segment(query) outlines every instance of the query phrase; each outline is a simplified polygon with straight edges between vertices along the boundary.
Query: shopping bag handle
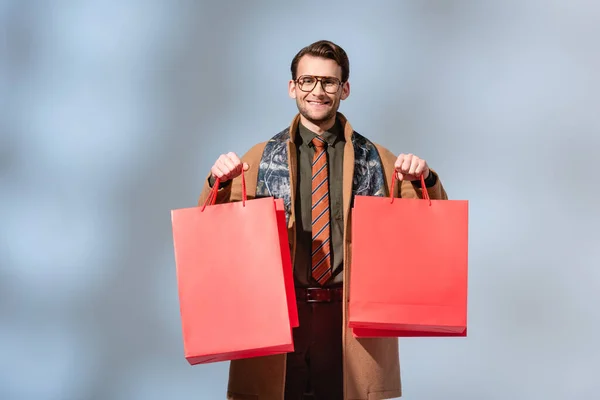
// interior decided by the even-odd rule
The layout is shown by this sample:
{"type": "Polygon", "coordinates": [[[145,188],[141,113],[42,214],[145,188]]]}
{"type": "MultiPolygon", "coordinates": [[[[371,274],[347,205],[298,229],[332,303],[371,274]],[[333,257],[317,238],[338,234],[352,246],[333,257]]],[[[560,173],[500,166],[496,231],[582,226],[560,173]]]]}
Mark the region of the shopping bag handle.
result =
{"type": "MultiPolygon", "coordinates": [[[[429,201],[429,205],[431,206],[431,200],[429,196],[428,191],[426,187],[423,174],[421,174],[420,177],[423,199],[429,201]]],[[[391,204],[393,204],[394,200],[394,194],[393,196],[395,186],[397,179],[397,175],[396,171],[394,171],[392,181],[390,192],[391,200],[391,204]]]]}
{"type": "MultiPolygon", "coordinates": [[[[215,204],[220,183],[220,178],[216,177],[211,191],[209,195],[205,201],[203,206],[201,210],[203,212],[208,204],[213,205],[215,204]]],[[[242,202],[244,207],[247,200],[247,194],[245,178],[245,173],[246,172],[242,171],[242,202]]]]}

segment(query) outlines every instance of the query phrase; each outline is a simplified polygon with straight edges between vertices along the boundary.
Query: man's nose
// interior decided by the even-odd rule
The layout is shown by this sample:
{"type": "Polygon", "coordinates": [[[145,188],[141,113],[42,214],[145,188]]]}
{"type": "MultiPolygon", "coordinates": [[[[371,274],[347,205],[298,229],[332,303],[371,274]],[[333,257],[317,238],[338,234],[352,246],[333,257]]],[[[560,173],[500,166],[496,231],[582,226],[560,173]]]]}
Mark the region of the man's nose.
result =
{"type": "Polygon", "coordinates": [[[318,95],[325,93],[323,89],[322,81],[321,80],[317,80],[315,87],[313,89],[312,93],[318,95]]]}

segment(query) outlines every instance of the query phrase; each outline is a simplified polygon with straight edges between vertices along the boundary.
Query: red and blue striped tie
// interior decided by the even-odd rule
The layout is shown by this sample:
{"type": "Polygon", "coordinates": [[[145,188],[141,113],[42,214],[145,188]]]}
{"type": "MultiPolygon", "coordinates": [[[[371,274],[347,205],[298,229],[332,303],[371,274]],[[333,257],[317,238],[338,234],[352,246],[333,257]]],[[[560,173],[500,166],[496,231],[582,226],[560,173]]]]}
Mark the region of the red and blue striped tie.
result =
{"type": "Polygon", "coordinates": [[[311,269],[313,278],[322,285],[332,277],[331,262],[330,215],[328,169],[326,147],[327,143],[318,136],[311,141],[315,147],[315,152],[312,165],[312,264],[311,269]]]}

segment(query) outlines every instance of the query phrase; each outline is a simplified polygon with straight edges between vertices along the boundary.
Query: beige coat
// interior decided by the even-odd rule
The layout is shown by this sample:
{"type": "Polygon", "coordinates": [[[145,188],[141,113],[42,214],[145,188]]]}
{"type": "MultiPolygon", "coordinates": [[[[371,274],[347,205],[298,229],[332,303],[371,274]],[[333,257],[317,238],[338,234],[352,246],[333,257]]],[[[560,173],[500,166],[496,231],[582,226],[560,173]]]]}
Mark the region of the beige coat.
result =
{"type": "MultiPolygon", "coordinates": [[[[350,209],[354,168],[354,151],[351,139],[353,129],[343,115],[339,114],[343,121],[346,140],[344,152],[343,178],[344,252],[344,297],[346,305],[343,311],[344,330],[343,335],[344,379],[344,400],[375,400],[401,397],[401,387],[398,342],[398,338],[379,338],[355,339],[350,330],[346,329],[348,310],[348,293],[350,274],[352,242],[351,233],[351,216],[350,209]]],[[[272,356],[252,358],[232,361],[230,366],[227,398],[234,400],[284,400],[286,354],[272,356]]],[[[258,168],[266,142],[256,145],[240,158],[249,165],[249,170],[245,173],[248,199],[255,197],[258,168]]],[[[292,195],[291,216],[289,220],[288,228],[293,260],[295,248],[295,235],[294,196],[296,192],[297,173],[296,146],[291,139],[288,143],[288,155],[292,195]]],[[[241,201],[241,178],[237,177],[228,187],[218,190],[217,203],[241,201]]],[[[385,171],[386,185],[390,185],[394,167],[397,156],[383,147],[376,145],[385,171]]],[[[397,185],[394,196],[405,198],[422,198],[421,189],[404,180],[401,185],[397,185]]],[[[438,176],[437,184],[427,190],[431,199],[447,199],[447,195],[438,176]]],[[[202,205],[210,192],[210,187],[205,183],[198,203],[202,205]]],[[[297,114],[291,125],[290,137],[294,139],[299,119],[297,114]]]]}

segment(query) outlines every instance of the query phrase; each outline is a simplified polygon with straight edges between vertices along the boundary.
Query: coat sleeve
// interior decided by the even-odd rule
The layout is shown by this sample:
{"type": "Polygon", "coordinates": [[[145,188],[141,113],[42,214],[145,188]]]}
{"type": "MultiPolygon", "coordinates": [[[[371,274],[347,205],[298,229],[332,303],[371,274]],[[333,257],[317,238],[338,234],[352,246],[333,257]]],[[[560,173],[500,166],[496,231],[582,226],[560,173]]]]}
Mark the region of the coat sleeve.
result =
{"type": "MultiPolygon", "coordinates": [[[[249,169],[245,172],[245,176],[247,192],[247,198],[251,199],[255,197],[259,165],[260,161],[266,142],[262,142],[254,146],[246,153],[241,157],[241,161],[249,164],[249,169]]],[[[222,188],[218,189],[215,204],[240,201],[242,200],[242,175],[232,180],[229,184],[222,188]]],[[[198,201],[198,206],[202,206],[210,195],[213,190],[209,184],[210,173],[206,177],[198,201]]]]}
{"type": "MultiPolygon", "coordinates": [[[[393,196],[397,197],[406,198],[423,198],[423,190],[419,182],[402,181],[400,185],[396,185],[393,196]]],[[[380,155],[383,165],[388,186],[390,187],[393,178],[394,170],[394,165],[397,158],[393,153],[384,147],[376,145],[378,151],[380,155]]],[[[430,198],[437,200],[447,200],[448,198],[447,194],[444,188],[440,177],[435,170],[430,168],[430,173],[435,174],[437,179],[435,184],[427,189],[430,198]]]]}

